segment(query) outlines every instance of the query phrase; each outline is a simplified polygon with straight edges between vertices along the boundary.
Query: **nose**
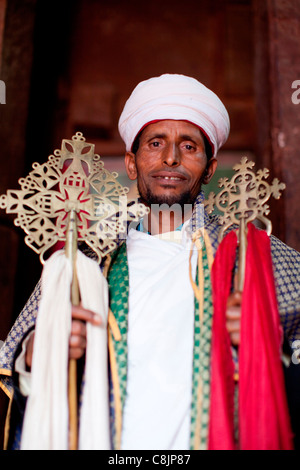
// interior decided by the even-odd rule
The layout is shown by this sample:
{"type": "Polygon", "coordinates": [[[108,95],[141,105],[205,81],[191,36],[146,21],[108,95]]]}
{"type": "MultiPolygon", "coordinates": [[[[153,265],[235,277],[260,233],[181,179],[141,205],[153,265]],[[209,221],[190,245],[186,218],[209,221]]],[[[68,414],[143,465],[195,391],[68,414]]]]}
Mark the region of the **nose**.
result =
{"type": "Polygon", "coordinates": [[[176,144],[168,144],[164,150],[163,155],[163,163],[171,167],[178,166],[180,163],[180,154],[179,149],[178,149],[176,144]]]}

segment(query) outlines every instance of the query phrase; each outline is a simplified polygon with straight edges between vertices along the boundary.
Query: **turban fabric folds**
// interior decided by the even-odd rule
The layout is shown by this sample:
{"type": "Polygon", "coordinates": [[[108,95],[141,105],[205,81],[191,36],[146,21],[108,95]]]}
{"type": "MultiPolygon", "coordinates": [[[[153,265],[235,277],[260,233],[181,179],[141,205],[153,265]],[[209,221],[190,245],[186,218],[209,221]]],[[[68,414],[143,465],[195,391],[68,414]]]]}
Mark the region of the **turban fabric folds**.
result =
{"type": "Polygon", "coordinates": [[[136,87],[127,101],[119,120],[119,132],[126,145],[126,151],[131,151],[134,140],[142,129],[148,124],[155,121],[164,120],[180,120],[187,121],[199,127],[208,139],[213,151],[215,157],[219,149],[225,142],[228,137],[230,126],[229,117],[225,107],[217,95],[200,82],[193,78],[178,74],[164,74],[159,77],[155,77],[141,82],[136,87]]]}

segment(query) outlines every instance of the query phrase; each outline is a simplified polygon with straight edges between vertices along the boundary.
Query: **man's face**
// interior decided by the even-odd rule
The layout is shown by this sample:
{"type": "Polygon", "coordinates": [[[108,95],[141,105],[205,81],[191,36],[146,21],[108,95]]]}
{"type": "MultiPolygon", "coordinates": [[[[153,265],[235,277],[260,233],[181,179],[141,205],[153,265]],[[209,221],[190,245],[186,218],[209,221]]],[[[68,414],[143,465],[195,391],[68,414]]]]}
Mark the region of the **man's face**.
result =
{"type": "Polygon", "coordinates": [[[174,204],[193,204],[201,188],[201,183],[208,184],[215,171],[217,164],[216,158],[211,158],[208,164],[207,160],[203,137],[198,127],[185,121],[169,120],[164,120],[148,125],[141,134],[139,147],[137,153],[127,152],[125,158],[125,163],[129,179],[137,179],[139,193],[143,201],[148,205],[165,203],[170,206],[174,204]]]}

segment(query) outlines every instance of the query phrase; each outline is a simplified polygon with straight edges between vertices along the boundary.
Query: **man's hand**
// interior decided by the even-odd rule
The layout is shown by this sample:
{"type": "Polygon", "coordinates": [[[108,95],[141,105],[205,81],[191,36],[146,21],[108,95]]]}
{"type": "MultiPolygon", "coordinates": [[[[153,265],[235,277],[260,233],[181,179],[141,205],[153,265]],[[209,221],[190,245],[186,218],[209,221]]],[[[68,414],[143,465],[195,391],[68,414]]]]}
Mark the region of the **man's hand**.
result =
{"type": "Polygon", "coordinates": [[[102,323],[100,316],[89,310],[84,309],[82,306],[72,306],[72,323],[70,339],[69,344],[69,355],[70,359],[78,359],[82,357],[85,352],[86,346],[86,322],[90,322],[91,324],[100,326],[102,323]]]}
{"type": "Polygon", "coordinates": [[[27,344],[26,352],[25,357],[25,361],[27,368],[31,369],[32,361],[33,350],[34,340],[34,332],[33,332],[30,337],[27,344]]]}
{"type": "MultiPolygon", "coordinates": [[[[91,322],[92,324],[101,326],[101,318],[95,313],[85,309],[81,306],[72,306],[72,324],[69,345],[69,357],[72,359],[79,359],[85,353],[86,345],[86,322],[91,322]]],[[[227,330],[228,330],[232,344],[236,346],[240,345],[240,318],[242,294],[239,292],[235,292],[229,296],[227,304],[226,321],[227,330]]],[[[28,341],[26,353],[26,363],[27,367],[31,368],[34,339],[34,333],[28,341]]]]}
{"type": "MultiPolygon", "coordinates": [[[[70,359],[78,359],[84,355],[86,347],[86,322],[89,322],[95,325],[101,326],[102,322],[100,316],[89,310],[84,309],[81,305],[77,306],[72,306],[72,322],[70,338],[69,343],[69,355],[70,359]]],[[[27,346],[25,359],[27,368],[31,368],[32,362],[33,349],[34,341],[34,335],[33,333],[29,340],[27,346]]]]}
{"type": "Polygon", "coordinates": [[[234,346],[239,346],[240,342],[240,328],[241,310],[242,292],[235,292],[229,296],[227,304],[226,321],[226,325],[230,336],[231,342],[234,346]]]}

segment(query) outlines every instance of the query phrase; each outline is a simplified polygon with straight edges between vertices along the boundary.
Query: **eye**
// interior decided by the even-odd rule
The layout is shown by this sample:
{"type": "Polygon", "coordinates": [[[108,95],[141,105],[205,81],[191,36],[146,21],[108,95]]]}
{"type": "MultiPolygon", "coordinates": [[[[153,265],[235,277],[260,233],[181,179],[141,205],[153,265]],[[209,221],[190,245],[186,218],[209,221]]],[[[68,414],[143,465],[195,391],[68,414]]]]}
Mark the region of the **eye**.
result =
{"type": "Polygon", "coordinates": [[[184,144],[184,148],[189,151],[194,149],[194,146],[190,144],[184,144]]]}
{"type": "Polygon", "coordinates": [[[160,143],[159,141],[154,141],[149,144],[154,147],[159,147],[160,143]]]}

